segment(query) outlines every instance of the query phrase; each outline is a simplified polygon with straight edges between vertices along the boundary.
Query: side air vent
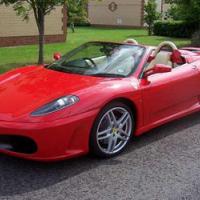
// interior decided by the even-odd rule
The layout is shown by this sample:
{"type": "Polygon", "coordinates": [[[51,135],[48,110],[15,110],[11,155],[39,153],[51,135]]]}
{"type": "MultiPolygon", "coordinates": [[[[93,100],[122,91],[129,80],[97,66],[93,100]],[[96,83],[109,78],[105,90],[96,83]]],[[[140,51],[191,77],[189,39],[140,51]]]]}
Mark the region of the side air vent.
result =
{"type": "Polygon", "coordinates": [[[0,135],[0,149],[6,150],[18,153],[31,154],[35,153],[37,150],[37,146],[35,142],[31,139],[27,137],[22,136],[8,135],[0,135]]]}

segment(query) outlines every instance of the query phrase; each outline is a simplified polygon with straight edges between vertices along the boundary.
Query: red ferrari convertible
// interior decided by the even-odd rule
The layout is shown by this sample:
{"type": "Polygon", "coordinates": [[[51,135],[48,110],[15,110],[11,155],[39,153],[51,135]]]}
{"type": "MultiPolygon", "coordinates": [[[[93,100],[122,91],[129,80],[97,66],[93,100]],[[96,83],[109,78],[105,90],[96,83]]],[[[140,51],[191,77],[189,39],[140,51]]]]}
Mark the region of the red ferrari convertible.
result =
{"type": "Polygon", "coordinates": [[[200,110],[200,48],[189,48],[177,49],[176,45],[171,42],[163,42],[157,47],[139,45],[135,40],[129,40],[123,43],[103,42],[91,42],[84,44],[63,56],[54,54],[55,62],[49,65],[41,66],[29,66],[8,72],[0,76],[0,152],[10,155],[28,159],[47,161],[64,159],[86,154],[90,151],[94,154],[101,157],[112,157],[122,152],[128,144],[133,135],[137,136],[157,126],[200,110]]]}

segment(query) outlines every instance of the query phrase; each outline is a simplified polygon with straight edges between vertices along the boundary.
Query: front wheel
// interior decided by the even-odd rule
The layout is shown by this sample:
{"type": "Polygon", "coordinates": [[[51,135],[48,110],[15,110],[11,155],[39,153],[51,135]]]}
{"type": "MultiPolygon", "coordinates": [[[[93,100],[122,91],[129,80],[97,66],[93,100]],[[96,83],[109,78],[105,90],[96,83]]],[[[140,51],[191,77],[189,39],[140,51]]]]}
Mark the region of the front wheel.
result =
{"type": "Polygon", "coordinates": [[[98,156],[105,158],[112,157],[122,152],[130,141],[131,135],[133,133],[134,125],[134,121],[133,114],[131,110],[126,104],[119,102],[113,102],[104,108],[97,118],[94,124],[91,135],[90,140],[90,147],[92,152],[98,156]]]}

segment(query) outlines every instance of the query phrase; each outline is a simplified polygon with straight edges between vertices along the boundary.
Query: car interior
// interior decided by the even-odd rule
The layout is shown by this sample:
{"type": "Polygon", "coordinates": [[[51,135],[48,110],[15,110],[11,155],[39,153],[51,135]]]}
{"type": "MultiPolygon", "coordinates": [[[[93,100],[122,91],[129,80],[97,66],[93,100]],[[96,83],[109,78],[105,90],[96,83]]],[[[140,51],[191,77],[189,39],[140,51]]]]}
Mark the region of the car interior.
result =
{"type": "MultiPolygon", "coordinates": [[[[86,58],[81,54],[72,58],[70,61],[67,61],[66,65],[79,66],[79,68],[85,68],[89,70],[93,73],[92,69],[97,73],[103,71],[100,69],[106,69],[106,73],[126,75],[130,74],[133,69],[136,65],[143,50],[135,50],[131,51],[128,47],[123,49],[103,46],[104,47],[100,48],[98,46],[92,49],[93,56],[88,57],[89,53],[86,58]]],[[[181,65],[185,63],[185,61],[180,52],[174,43],[169,41],[166,41],[159,44],[157,48],[152,46],[152,52],[147,61],[144,71],[148,71],[152,69],[156,64],[160,64],[168,66],[174,68],[181,65]]],[[[134,39],[128,39],[123,42],[125,44],[132,44],[137,48],[138,42],[134,39]]]]}
{"type": "Polygon", "coordinates": [[[146,71],[153,68],[156,64],[163,64],[169,66],[171,66],[172,68],[173,64],[171,60],[171,54],[173,53],[161,50],[152,61],[151,61],[147,64],[146,71]]]}
{"type": "MultiPolygon", "coordinates": [[[[145,67],[145,71],[149,71],[150,70],[157,64],[161,64],[172,67],[173,68],[177,67],[186,63],[185,59],[182,57],[177,47],[173,42],[169,41],[165,41],[161,43],[160,43],[156,49],[156,47],[152,49],[152,52],[148,59],[145,67]]],[[[139,44],[135,39],[128,39],[123,42],[125,43],[132,44],[136,45],[139,44]]]]}
{"type": "MultiPolygon", "coordinates": [[[[103,69],[107,66],[108,73],[118,74],[125,75],[125,76],[129,74],[137,63],[140,56],[143,52],[143,49],[139,49],[138,51],[129,49],[124,47],[123,49],[117,48],[113,49],[115,50],[107,51],[110,49],[102,49],[102,52],[97,56],[89,58],[83,57],[84,61],[86,64],[90,69],[94,69],[97,71],[101,71],[101,69],[103,69]],[[112,53],[111,54],[111,55],[108,54],[112,53]]],[[[138,44],[136,40],[132,40],[130,39],[123,42],[126,44],[130,44],[130,43],[135,45],[138,44]]],[[[74,65],[75,61],[80,61],[78,60],[72,60],[72,61],[74,65]]]]}
{"type": "MultiPolygon", "coordinates": [[[[170,67],[174,68],[180,65],[180,64],[184,64],[184,62],[179,63],[175,61],[173,61],[172,56],[173,52],[178,49],[174,43],[169,41],[167,41],[160,43],[160,44],[157,48],[153,49],[145,68],[145,71],[147,71],[151,69],[157,64],[162,64],[168,66],[172,66],[170,67]]],[[[102,56],[102,57],[93,58],[93,61],[98,65],[102,63],[102,62],[106,62],[107,59],[106,56],[102,56]]],[[[134,39],[128,39],[123,42],[126,44],[131,44],[136,45],[139,43],[134,39]]],[[[124,68],[128,70],[129,67],[130,69],[129,63],[126,64],[129,64],[125,67],[124,68]]]]}
{"type": "Polygon", "coordinates": [[[153,52],[151,56],[150,54],[150,58],[146,68],[145,71],[147,71],[151,69],[157,64],[161,64],[165,65],[170,66],[173,68],[175,67],[176,63],[173,62],[171,58],[172,58],[172,54],[174,50],[179,50],[173,42],[165,41],[166,42],[162,42],[153,52]]]}

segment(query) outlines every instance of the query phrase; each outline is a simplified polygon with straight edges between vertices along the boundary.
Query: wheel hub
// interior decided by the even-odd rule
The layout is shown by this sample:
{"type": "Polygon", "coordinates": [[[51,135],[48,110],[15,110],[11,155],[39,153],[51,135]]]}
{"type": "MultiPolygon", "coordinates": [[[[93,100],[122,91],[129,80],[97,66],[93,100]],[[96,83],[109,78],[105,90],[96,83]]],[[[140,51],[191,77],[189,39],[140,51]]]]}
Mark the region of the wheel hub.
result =
{"type": "Polygon", "coordinates": [[[116,107],[111,109],[104,114],[99,123],[97,131],[97,140],[99,148],[104,152],[108,154],[112,154],[116,153],[122,149],[127,143],[130,137],[132,129],[132,119],[130,113],[125,109],[120,107],[116,107]]]}
{"type": "Polygon", "coordinates": [[[118,129],[117,128],[113,128],[112,131],[113,135],[116,135],[118,133],[118,129]]]}

